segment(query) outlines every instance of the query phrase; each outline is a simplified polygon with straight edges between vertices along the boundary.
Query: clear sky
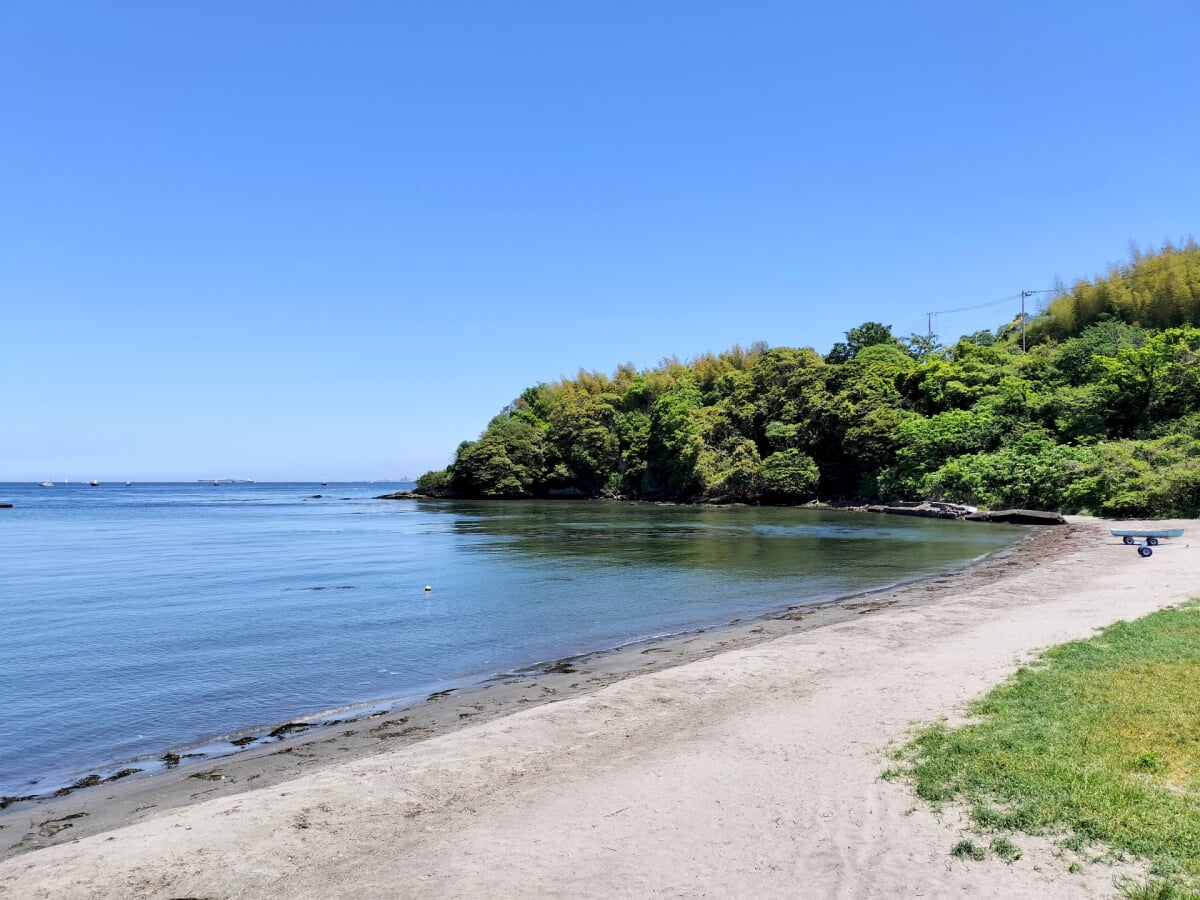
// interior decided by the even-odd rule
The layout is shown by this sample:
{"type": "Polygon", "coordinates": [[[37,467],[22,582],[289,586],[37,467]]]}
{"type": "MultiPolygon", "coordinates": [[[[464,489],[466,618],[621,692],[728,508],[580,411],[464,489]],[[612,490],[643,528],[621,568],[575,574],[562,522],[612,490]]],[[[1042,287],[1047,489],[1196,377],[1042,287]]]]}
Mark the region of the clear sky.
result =
{"type": "MultiPolygon", "coordinates": [[[[1195,64],[1200,7],[1194,0],[966,3],[638,2],[222,2],[0,0],[0,480],[378,479],[439,468],[527,385],[632,361],[638,368],[755,341],[827,350],[847,329],[869,320],[923,333],[929,311],[957,309],[1095,275],[1128,258],[1130,240],[1148,248],[1200,231],[1200,81],[1195,64]]],[[[1020,301],[933,320],[944,340],[1012,319],[1020,301]]]]}

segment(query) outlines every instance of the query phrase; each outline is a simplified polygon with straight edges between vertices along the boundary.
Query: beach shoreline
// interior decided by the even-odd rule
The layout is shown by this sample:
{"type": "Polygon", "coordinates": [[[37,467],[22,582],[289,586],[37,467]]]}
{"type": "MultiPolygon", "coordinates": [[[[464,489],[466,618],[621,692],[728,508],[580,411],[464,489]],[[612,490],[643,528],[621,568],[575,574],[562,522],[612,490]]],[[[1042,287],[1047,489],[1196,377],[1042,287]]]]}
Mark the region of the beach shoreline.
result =
{"type": "MultiPolygon", "coordinates": [[[[473,553],[459,533],[459,515],[474,516],[471,508],[430,516],[404,504],[326,505],[317,522],[333,514],[355,538],[331,555],[313,543],[309,506],[297,518],[295,491],[283,491],[284,509],[275,526],[301,542],[264,537],[275,565],[244,552],[253,542],[216,548],[167,568],[141,569],[172,543],[154,539],[117,561],[72,556],[83,597],[106,592],[124,599],[91,612],[45,579],[58,552],[16,573],[20,602],[15,612],[14,702],[6,707],[0,729],[8,732],[0,781],[0,813],[15,804],[100,787],[109,781],[136,779],[278,744],[272,733],[354,725],[350,720],[419,704],[430,694],[536,674],[577,656],[595,656],[643,641],[725,627],[732,619],[769,615],[793,604],[810,606],[945,571],[956,571],[1020,538],[1020,528],[888,521],[877,515],[822,514],[786,509],[721,510],[709,517],[673,503],[666,513],[605,502],[495,504],[484,512],[489,541],[506,543],[509,509],[533,518],[515,529],[534,543],[500,554],[473,553]],[[423,541],[401,541],[395,551],[380,534],[446,528],[456,537],[432,544],[433,558],[421,559],[423,541]],[[546,515],[574,539],[543,551],[538,536],[546,515]],[[778,524],[781,517],[797,531],[758,533],[757,523],[778,524]],[[874,559],[877,533],[900,538],[884,541],[884,558],[874,559]],[[947,550],[921,539],[929,531],[955,546],[947,550]],[[467,565],[446,571],[443,564],[461,550],[467,565]],[[216,638],[235,621],[243,624],[236,635],[216,638]],[[667,529],[641,529],[666,515],[667,529]],[[577,597],[569,586],[573,579],[586,579],[577,597]],[[96,652],[81,652],[102,633],[96,652]],[[599,522],[607,535],[591,540],[599,522]],[[386,507],[409,511],[391,518],[386,507]],[[365,512],[383,519],[351,518],[365,512]],[[633,543],[622,538],[632,525],[633,543]]],[[[150,515],[190,503],[193,495],[168,492],[150,505],[150,515]]],[[[181,526],[170,518],[171,527],[146,531],[174,534],[181,526]]],[[[208,530],[206,511],[190,524],[208,530]]],[[[244,525],[242,512],[225,510],[230,518],[244,525]]]]}
{"type": "Polygon", "coordinates": [[[1200,594],[1200,579],[1188,539],[1159,548],[1147,561],[1106,533],[1110,523],[1073,516],[1070,527],[1046,529],[1024,546],[959,572],[790,617],[786,614],[688,636],[667,646],[642,646],[578,660],[559,671],[432,699],[401,714],[367,719],[342,734],[297,735],[268,752],[225,757],[216,766],[108,785],[0,815],[7,860],[0,864],[0,887],[20,896],[329,896],[340,877],[360,896],[462,896],[472,884],[494,896],[541,895],[577,889],[578,895],[645,896],[659,890],[682,896],[784,894],[801,869],[818,896],[852,896],[957,895],[972,887],[978,896],[1092,896],[1112,879],[1107,869],[1068,878],[1052,846],[1031,845],[1021,863],[952,865],[946,842],[958,826],[919,808],[904,785],[880,782],[881,750],[915,722],[950,715],[1036,650],[1200,594]],[[654,860],[635,863],[633,846],[655,847],[654,860]]]}
{"type": "Polygon", "coordinates": [[[1005,548],[987,554],[960,567],[895,584],[787,606],[766,613],[682,632],[630,641],[619,646],[543,661],[483,679],[466,678],[441,686],[423,699],[400,698],[363,702],[347,714],[322,710],[289,720],[164,750],[161,757],[112,763],[95,767],[73,784],[55,784],[39,793],[5,798],[0,811],[0,859],[118,827],[148,811],[177,808],[209,798],[274,784],[324,764],[352,759],[445,734],[522,709],[589,693],[622,679],[685,664],[724,651],[749,646],[792,633],[822,628],[894,605],[924,602],[970,581],[992,580],[1014,565],[1014,556],[1042,558],[1065,548],[1061,541],[1071,528],[1030,526],[1029,533],[1005,548]],[[17,823],[27,820],[38,825],[22,832],[17,823]]]}

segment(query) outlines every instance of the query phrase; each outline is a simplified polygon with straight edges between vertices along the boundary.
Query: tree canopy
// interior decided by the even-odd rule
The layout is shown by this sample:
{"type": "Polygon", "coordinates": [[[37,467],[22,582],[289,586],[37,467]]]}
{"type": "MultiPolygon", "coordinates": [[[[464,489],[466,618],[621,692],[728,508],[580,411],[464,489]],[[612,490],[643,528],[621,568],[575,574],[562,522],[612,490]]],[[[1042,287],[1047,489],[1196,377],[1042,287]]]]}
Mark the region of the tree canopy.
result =
{"type": "Polygon", "coordinates": [[[886,325],[870,321],[850,330],[825,358],[808,348],[740,346],[684,362],[673,358],[645,371],[622,365],[611,375],[580,371],[575,378],[530,387],[494,418],[477,440],[462,442],[447,470],[423,475],[417,489],[431,495],[474,497],[596,497],[707,502],[800,503],[816,498],[882,500],[934,498],[992,506],[1018,506],[1123,516],[1200,515],[1200,249],[1190,240],[1183,247],[1135,255],[1129,264],[1062,292],[1030,326],[1026,352],[1010,327],[969,335],[946,347],[928,339],[900,341],[886,325]]]}

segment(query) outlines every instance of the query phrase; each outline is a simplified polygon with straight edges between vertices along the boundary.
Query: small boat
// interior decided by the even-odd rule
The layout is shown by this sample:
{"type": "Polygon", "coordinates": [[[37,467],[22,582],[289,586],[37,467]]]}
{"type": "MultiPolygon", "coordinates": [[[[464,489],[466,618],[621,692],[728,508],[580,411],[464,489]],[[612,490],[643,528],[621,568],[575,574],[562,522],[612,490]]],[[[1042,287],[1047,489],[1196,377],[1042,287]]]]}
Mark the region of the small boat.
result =
{"type": "Polygon", "coordinates": [[[100,484],[98,480],[94,479],[89,482],[90,486],[96,487],[100,484]]]}
{"type": "Polygon", "coordinates": [[[1116,537],[1121,537],[1124,544],[1131,545],[1138,543],[1137,553],[1143,558],[1149,558],[1153,552],[1151,548],[1158,545],[1161,539],[1178,538],[1183,536],[1185,530],[1181,528],[1169,528],[1167,529],[1111,529],[1111,534],[1116,537]]]}
{"type": "Polygon", "coordinates": [[[54,486],[54,483],[50,481],[44,481],[40,483],[40,486],[48,488],[54,486]]]}
{"type": "Polygon", "coordinates": [[[1111,529],[1111,535],[1123,538],[1124,543],[1131,544],[1138,538],[1152,539],[1156,540],[1182,537],[1185,532],[1184,528],[1172,528],[1168,529],[1111,529]]]}

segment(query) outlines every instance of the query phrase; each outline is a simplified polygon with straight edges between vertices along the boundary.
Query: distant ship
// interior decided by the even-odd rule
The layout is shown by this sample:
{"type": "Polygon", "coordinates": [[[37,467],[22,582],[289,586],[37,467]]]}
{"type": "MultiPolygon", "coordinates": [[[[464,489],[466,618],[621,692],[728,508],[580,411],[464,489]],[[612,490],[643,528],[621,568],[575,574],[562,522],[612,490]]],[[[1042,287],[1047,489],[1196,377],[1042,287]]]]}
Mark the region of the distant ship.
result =
{"type": "Polygon", "coordinates": [[[95,487],[100,485],[99,481],[95,479],[94,479],[89,482],[90,486],[91,486],[95,487]]]}
{"type": "Polygon", "coordinates": [[[40,483],[40,486],[45,487],[53,487],[54,483],[50,481],[44,481],[40,483]]]}

